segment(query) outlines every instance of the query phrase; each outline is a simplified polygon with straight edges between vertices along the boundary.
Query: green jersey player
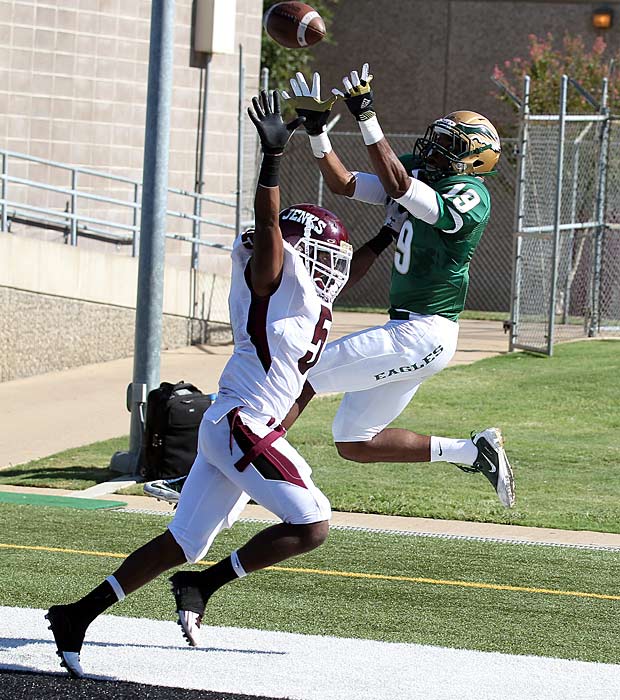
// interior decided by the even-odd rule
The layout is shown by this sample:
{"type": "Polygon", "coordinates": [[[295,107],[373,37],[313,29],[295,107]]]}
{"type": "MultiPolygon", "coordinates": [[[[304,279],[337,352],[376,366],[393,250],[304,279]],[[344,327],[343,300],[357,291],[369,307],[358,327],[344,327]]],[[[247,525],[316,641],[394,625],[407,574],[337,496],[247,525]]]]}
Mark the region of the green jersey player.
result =
{"type": "MultiPolygon", "coordinates": [[[[392,241],[391,228],[397,229],[390,293],[390,320],[384,325],[362,331],[327,344],[319,363],[310,371],[305,389],[284,425],[289,427],[315,393],[336,392],[345,393],[333,424],[334,441],[342,458],[362,462],[453,462],[467,471],[481,472],[489,479],[503,505],[510,507],[514,502],[514,481],[499,428],[488,428],[466,439],[421,435],[410,430],[390,428],[390,423],[404,410],[423,381],[446,366],[456,350],[459,314],[464,308],[469,280],[469,264],[490,216],[490,198],[482,177],[493,173],[501,152],[499,136],[490,121],[479,114],[461,109],[431,123],[424,137],[417,140],[412,154],[398,158],[384,136],[375,113],[368,63],[359,75],[356,70],[343,79],[344,91],[335,90],[328,100],[320,100],[320,76],[315,72],[310,88],[301,72],[291,81],[292,94],[282,94],[303,118],[310,144],[326,183],[332,192],[372,204],[388,206],[387,228],[355,253],[352,265],[361,274],[392,241]],[[325,127],[334,102],[341,96],[356,119],[375,173],[349,171],[333,151],[325,127]]],[[[360,276],[351,274],[350,283],[360,276]]]]}

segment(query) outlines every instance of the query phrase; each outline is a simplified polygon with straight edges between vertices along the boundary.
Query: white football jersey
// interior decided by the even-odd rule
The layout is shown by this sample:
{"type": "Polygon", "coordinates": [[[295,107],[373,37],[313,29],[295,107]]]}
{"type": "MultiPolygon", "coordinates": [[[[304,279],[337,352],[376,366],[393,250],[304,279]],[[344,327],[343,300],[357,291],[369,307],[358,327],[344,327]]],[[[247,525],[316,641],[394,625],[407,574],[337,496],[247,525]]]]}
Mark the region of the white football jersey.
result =
{"type": "Polygon", "coordinates": [[[234,351],[220,378],[218,397],[204,416],[215,423],[235,407],[243,407],[259,419],[275,419],[278,424],[282,421],[301,392],[307,373],[318,361],[332,323],[331,305],[320,299],[300,254],[285,240],[282,279],[276,291],[270,297],[258,297],[252,293],[249,284],[249,261],[252,254],[251,244],[243,234],[235,240],[232,255],[232,272],[229,306],[234,343],[234,351]]]}

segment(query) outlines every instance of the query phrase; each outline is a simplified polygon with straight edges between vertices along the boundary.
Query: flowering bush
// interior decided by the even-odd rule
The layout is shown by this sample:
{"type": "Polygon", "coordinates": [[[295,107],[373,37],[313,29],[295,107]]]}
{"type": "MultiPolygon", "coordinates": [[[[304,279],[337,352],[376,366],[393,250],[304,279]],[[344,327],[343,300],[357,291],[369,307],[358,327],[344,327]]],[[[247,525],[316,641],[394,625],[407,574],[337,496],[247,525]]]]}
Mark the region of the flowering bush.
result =
{"type": "MultiPolygon", "coordinates": [[[[620,50],[611,55],[603,38],[599,36],[594,41],[590,50],[586,49],[585,43],[582,37],[565,34],[559,49],[554,46],[554,37],[550,32],[544,39],[530,34],[528,56],[524,58],[518,57],[505,61],[502,67],[495,65],[494,78],[501,82],[515,94],[520,95],[522,90],[523,77],[528,74],[531,78],[530,111],[539,114],[557,113],[559,105],[561,77],[565,74],[574,79],[596,99],[600,100],[603,77],[610,77],[609,94],[609,104],[612,110],[617,107],[620,95],[620,72],[610,75],[611,61],[620,62],[620,50]]],[[[567,109],[569,113],[579,113],[592,112],[592,108],[584,98],[574,89],[569,89],[567,109]]],[[[509,101],[504,93],[497,98],[509,101]]]]}

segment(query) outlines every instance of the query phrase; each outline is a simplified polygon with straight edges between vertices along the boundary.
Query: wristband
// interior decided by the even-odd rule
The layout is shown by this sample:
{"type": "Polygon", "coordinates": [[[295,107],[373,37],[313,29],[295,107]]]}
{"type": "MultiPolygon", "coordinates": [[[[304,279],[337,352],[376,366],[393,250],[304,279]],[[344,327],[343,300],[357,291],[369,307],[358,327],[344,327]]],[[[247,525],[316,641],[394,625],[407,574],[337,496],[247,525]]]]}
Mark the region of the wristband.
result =
{"type": "Polygon", "coordinates": [[[323,158],[324,156],[332,151],[332,146],[329,138],[327,132],[323,132],[318,135],[309,135],[313,155],[317,158],[323,158]]]}
{"type": "Polygon", "coordinates": [[[363,137],[364,142],[367,146],[375,144],[385,137],[375,114],[369,119],[362,121],[358,121],[358,124],[363,137]]]}
{"type": "Polygon", "coordinates": [[[377,235],[365,244],[378,256],[394,241],[394,231],[387,226],[383,226],[377,235]]]}
{"type": "Polygon", "coordinates": [[[264,187],[277,187],[279,184],[279,170],[281,159],[281,154],[265,154],[264,153],[258,180],[258,184],[264,187]]]}

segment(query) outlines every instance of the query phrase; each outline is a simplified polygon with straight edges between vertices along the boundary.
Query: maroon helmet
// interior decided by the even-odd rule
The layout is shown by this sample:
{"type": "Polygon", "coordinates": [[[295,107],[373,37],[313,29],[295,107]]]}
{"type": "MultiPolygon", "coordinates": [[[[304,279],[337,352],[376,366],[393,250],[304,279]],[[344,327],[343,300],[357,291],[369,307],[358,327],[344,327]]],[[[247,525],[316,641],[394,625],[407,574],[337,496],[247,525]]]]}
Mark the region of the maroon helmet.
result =
{"type": "Polygon", "coordinates": [[[279,223],[283,238],[299,252],[314,284],[319,297],[329,302],[333,302],[348,280],[351,259],[353,251],[346,228],[340,219],[328,210],[316,205],[303,203],[291,206],[280,212],[279,223]]]}

